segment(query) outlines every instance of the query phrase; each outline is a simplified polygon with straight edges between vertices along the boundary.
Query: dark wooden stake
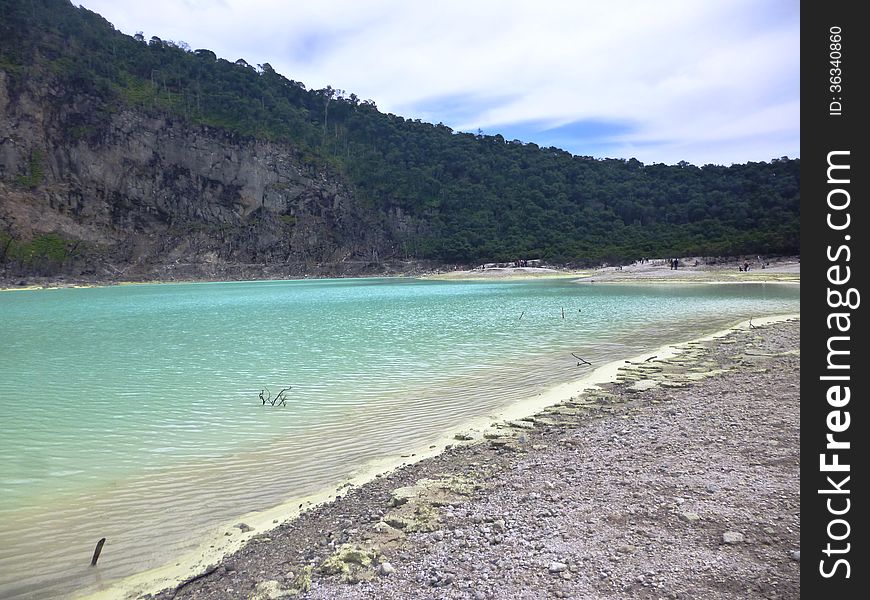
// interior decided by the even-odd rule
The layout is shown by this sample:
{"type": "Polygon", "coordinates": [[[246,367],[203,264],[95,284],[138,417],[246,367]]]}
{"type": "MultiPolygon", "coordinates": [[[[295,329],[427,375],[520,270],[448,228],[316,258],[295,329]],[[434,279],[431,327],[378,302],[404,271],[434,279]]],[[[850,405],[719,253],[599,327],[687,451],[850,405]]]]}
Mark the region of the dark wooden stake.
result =
{"type": "Polygon", "coordinates": [[[561,314],[563,320],[565,317],[564,311],[564,307],[561,308],[561,314]]]}
{"type": "Polygon", "coordinates": [[[90,566],[96,566],[97,562],[99,558],[104,544],[107,538],[101,538],[97,543],[95,549],[92,560],[90,566]]]}

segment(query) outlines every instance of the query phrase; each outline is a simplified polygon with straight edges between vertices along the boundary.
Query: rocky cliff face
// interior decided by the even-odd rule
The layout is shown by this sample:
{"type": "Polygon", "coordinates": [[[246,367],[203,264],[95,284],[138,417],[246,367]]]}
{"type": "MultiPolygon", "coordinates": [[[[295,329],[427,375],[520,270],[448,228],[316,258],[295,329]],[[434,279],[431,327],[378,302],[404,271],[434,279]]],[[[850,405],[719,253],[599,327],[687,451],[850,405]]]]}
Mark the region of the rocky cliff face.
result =
{"type": "Polygon", "coordinates": [[[214,127],[192,126],[166,116],[131,110],[112,111],[87,96],[67,96],[61,90],[16,79],[0,71],[0,251],[0,275],[63,274],[108,278],[254,277],[339,274],[379,270],[378,263],[393,252],[382,218],[361,207],[350,190],[337,177],[307,165],[291,146],[239,137],[214,127]],[[32,245],[45,237],[59,248],[48,258],[32,245]]]}

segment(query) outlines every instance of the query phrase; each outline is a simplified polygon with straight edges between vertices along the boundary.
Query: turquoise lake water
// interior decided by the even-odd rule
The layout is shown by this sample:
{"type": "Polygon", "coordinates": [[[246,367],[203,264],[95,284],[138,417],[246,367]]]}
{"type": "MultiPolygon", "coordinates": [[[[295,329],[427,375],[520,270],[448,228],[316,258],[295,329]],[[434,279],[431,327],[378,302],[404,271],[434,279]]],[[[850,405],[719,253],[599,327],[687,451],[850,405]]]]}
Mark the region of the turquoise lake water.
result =
{"type": "Polygon", "coordinates": [[[719,330],[751,317],[800,312],[798,285],[652,285],[579,284],[566,280],[495,282],[454,282],[405,279],[345,279],[333,280],[141,285],[0,293],[0,598],[58,598],[95,585],[95,571],[104,582],[158,566],[195,547],[213,526],[334,484],[372,459],[393,456],[428,443],[450,429],[584,374],[570,353],[576,352],[597,366],[672,342],[719,330]],[[286,407],[263,406],[257,395],[266,387],[273,393],[291,385],[286,407]],[[99,569],[88,569],[95,542],[108,537],[99,569]]]}

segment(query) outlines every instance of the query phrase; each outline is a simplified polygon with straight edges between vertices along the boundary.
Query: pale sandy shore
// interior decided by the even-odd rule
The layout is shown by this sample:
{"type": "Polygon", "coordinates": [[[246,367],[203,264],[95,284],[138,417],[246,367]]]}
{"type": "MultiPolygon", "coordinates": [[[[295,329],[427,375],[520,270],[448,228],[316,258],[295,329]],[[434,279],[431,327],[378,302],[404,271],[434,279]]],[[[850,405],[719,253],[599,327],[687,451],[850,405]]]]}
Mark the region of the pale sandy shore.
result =
{"type": "Polygon", "coordinates": [[[519,279],[568,278],[587,283],[627,283],[632,282],[655,283],[800,283],[800,264],[799,257],[752,261],[749,271],[740,271],[743,261],[732,260],[716,264],[706,264],[700,257],[681,258],[677,269],[672,269],[668,259],[652,259],[646,262],[623,266],[604,266],[592,269],[579,270],[527,267],[479,268],[471,270],[438,273],[425,276],[430,279],[457,280],[496,280],[519,279]]]}
{"type": "Polygon", "coordinates": [[[560,388],[496,418],[478,422],[452,434],[447,447],[427,448],[395,469],[383,465],[358,483],[349,482],[299,511],[295,505],[237,525],[238,550],[222,559],[205,550],[194,564],[132,578],[95,596],[103,598],[533,598],[799,598],[799,349],[799,321],[792,319],[756,321],[691,342],[671,345],[597,371],[591,379],[560,388]],[[162,585],[169,588],[151,597],[162,585]]]}

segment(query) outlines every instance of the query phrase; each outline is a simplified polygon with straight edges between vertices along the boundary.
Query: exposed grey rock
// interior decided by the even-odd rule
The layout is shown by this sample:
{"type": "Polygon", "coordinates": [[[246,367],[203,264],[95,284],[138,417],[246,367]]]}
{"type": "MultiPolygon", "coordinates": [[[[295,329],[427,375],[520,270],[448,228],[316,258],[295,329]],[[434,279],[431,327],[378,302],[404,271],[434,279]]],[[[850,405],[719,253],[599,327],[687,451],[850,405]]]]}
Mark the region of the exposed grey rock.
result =
{"type": "Polygon", "coordinates": [[[731,545],[738,544],[744,542],[744,537],[742,533],[731,531],[727,531],[722,534],[722,543],[731,545]]]}
{"type": "MultiPolygon", "coordinates": [[[[360,204],[338,175],[311,167],[292,145],[238,136],[216,127],[187,124],[183,119],[133,109],[105,112],[94,96],[66,94],[63,102],[57,102],[58,91],[37,80],[24,79],[15,84],[15,102],[0,102],[0,223],[8,224],[17,238],[47,233],[85,242],[87,248],[57,268],[71,275],[93,271],[99,276],[147,277],[167,279],[224,276],[238,278],[243,276],[346,272],[390,256],[392,232],[408,219],[396,211],[384,216],[385,223],[360,204]],[[42,155],[43,173],[38,189],[6,194],[8,185],[25,173],[34,149],[42,155]],[[92,134],[72,139],[68,134],[71,126],[91,130],[92,134]]],[[[0,69],[0,99],[9,96],[12,80],[0,69]]]]}
{"type": "Polygon", "coordinates": [[[565,563],[559,562],[554,561],[549,563],[548,568],[549,573],[560,573],[567,570],[569,566],[565,563]]]}

